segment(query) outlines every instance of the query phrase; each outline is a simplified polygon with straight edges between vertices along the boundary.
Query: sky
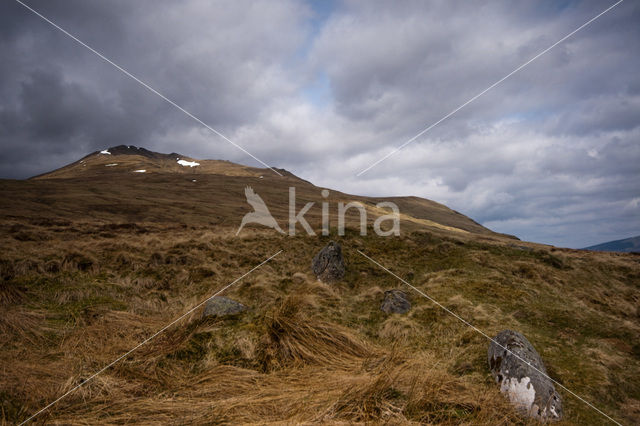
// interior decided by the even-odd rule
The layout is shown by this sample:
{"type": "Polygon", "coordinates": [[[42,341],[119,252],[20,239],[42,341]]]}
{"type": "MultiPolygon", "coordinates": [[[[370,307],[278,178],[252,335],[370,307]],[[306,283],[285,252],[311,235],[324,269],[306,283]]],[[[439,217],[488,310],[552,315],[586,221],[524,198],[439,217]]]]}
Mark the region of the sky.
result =
{"type": "MultiPolygon", "coordinates": [[[[285,169],[317,185],[359,195],[386,196],[414,195],[441,202],[498,232],[513,234],[524,240],[575,248],[640,234],[640,3],[625,1],[369,170],[365,169],[612,5],[615,1],[490,1],[331,1],[257,0],[253,1],[167,0],[22,0],[30,6],[269,165],[285,169]]],[[[91,152],[124,143],[162,152],[176,152],[199,159],[223,159],[259,167],[260,163],[181,112],[13,0],[0,4],[0,178],[22,179],[63,166],[91,152]]]]}

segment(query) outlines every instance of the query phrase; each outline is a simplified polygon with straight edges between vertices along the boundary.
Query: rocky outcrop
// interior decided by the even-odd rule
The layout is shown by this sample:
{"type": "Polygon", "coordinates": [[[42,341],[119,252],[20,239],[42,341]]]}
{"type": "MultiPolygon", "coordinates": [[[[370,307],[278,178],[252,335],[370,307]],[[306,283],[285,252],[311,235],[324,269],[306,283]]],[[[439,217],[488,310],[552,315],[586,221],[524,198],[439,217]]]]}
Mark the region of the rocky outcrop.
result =
{"type": "Polygon", "coordinates": [[[216,296],[207,301],[203,313],[202,317],[220,317],[236,315],[241,313],[247,310],[247,307],[240,303],[229,298],[220,296],[216,296]]]}
{"type": "Polygon", "coordinates": [[[344,278],[345,272],[345,267],[340,244],[332,241],[320,251],[316,255],[312,261],[312,270],[318,279],[326,283],[331,283],[339,281],[344,278]]]}
{"type": "Polygon", "coordinates": [[[384,299],[380,307],[382,311],[389,314],[392,313],[396,313],[403,314],[408,312],[411,308],[411,304],[407,295],[403,291],[396,289],[385,291],[384,295],[384,299]]]}
{"type": "Polygon", "coordinates": [[[563,414],[561,397],[556,391],[552,382],[548,377],[547,372],[540,356],[527,339],[520,333],[509,330],[504,330],[497,335],[490,344],[488,351],[488,361],[491,372],[503,393],[507,394],[510,401],[518,410],[524,414],[544,422],[561,420],[563,414]]]}

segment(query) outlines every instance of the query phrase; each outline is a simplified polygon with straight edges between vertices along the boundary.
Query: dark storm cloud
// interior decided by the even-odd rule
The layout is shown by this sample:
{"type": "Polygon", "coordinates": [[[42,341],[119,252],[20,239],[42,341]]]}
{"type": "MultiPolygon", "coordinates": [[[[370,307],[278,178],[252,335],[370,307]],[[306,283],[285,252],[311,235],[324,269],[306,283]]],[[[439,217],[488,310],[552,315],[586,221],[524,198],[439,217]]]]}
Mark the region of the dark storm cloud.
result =
{"type": "MultiPolygon", "coordinates": [[[[575,247],[640,234],[640,85],[638,48],[640,43],[640,5],[626,1],[358,179],[354,175],[613,3],[606,1],[366,1],[343,1],[317,13],[311,5],[295,0],[219,2],[191,0],[185,2],[112,0],[96,2],[68,1],[33,1],[29,4],[270,164],[286,168],[318,184],[350,192],[377,195],[418,195],[442,202],[495,229],[531,240],[575,247]]],[[[251,158],[211,133],[20,6],[8,0],[0,5],[0,176],[24,177],[59,167],[91,151],[125,142],[156,150],[256,164],[251,158]]]]}
{"type": "MultiPolygon", "coordinates": [[[[4,177],[21,178],[43,172],[77,159],[86,153],[117,141],[141,141],[151,133],[147,125],[158,107],[143,99],[131,99],[132,84],[109,87],[113,80],[107,71],[92,69],[95,64],[87,63],[87,55],[71,44],[69,39],[57,33],[17,3],[3,2],[0,13],[2,24],[0,32],[2,39],[1,91],[3,98],[0,107],[0,134],[2,138],[2,155],[0,159],[0,174],[4,177]],[[139,108],[128,108],[134,104],[139,108]],[[83,71],[90,75],[82,76],[83,71]]],[[[57,11],[69,21],[76,21],[83,27],[108,26],[114,34],[112,42],[121,42],[118,22],[108,9],[87,11],[86,2],[65,2],[65,9],[57,11]],[[83,11],[87,16],[80,20],[83,11]],[[95,19],[96,12],[102,19],[95,19]]],[[[44,14],[51,1],[32,4],[43,8],[44,14]]]]}
{"type": "Polygon", "coordinates": [[[127,108],[128,101],[125,95],[116,100],[110,99],[99,92],[95,92],[77,83],[65,81],[61,71],[54,69],[36,69],[24,77],[22,82],[10,108],[3,108],[0,112],[0,132],[17,142],[27,142],[13,145],[3,153],[0,167],[6,171],[5,175],[11,177],[21,177],[26,172],[32,174],[39,172],[41,167],[51,168],[51,158],[58,158],[64,162],[72,161],[78,158],[78,152],[91,152],[99,147],[109,146],[119,141],[129,142],[143,140],[149,136],[151,127],[146,126],[152,119],[153,108],[145,109],[127,108]]]}
{"type": "MultiPolygon", "coordinates": [[[[56,2],[32,1],[28,4],[208,123],[223,132],[231,132],[236,126],[255,121],[260,111],[276,92],[285,93],[292,90],[291,83],[280,76],[283,57],[298,47],[304,34],[297,15],[304,16],[306,8],[289,2],[251,2],[243,5],[194,1],[182,3],[179,9],[170,1],[137,2],[121,1],[97,2],[75,1],[56,2]]],[[[151,149],[179,150],[175,141],[166,141],[173,135],[192,132],[200,126],[183,114],[15,2],[3,2],[0,11],[4,25],[0,28],[2,60],[0,71],[2,101],[0,107],[0,130],[2,138],[2,156],[0,174],[5,177],[23,177],[54,168],[94,150],[123,143],[141,145],[151,149]]],[[[209,151],[200,147],[182,148],[185,153],[210,155],[224,140],[207,135],[209,151]]],[[[232,159],[246,159],[235,151],[232,159]]]]}

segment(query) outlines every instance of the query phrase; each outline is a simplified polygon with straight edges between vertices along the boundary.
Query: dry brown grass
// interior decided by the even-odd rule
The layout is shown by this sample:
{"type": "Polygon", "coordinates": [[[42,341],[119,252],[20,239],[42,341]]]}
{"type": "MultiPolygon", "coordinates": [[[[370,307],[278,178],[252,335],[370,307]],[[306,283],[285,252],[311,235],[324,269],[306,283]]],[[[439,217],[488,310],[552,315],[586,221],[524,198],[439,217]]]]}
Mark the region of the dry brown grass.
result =
{"type": "Polygon", "coordinates": [[[277,309],[267,315],[265,319],[266,335],[259,350],[260,363],[265,371],[271,371],[280,368],[296,367],[307,364],[322,365],[330,365],[335,368],[347,365],[352,365],[354,359],[372,357],[375,351],[349,330],[336,324],[328,323],[319,318],[314,318],[304,314],[303,310],[314,309],[315,301],[308,296],[293,295],[286,298],[277,309]]]}

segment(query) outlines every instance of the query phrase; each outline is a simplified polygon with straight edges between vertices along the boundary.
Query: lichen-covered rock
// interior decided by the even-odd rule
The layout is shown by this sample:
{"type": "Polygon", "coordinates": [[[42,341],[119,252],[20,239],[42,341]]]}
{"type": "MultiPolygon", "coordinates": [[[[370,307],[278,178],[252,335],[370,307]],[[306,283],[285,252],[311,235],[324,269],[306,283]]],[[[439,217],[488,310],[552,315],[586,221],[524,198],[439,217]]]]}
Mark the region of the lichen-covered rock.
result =
{"type": "Polygon", "coordinates": [[[340,281],[345,276],[345,267],[341,249],[341,246],[337,243],[332,241],[320,251],[316,255],[312,261],[312,270],[318,279],[326,283],[330,283],[340,281]]]}
{"type": "Polygon", "coordinates": [[[556,391],[552,382],[548,377],[547,372],[540,356],[527,339],[520,333],[509,330],[504,330],[497,335],[489,345],[488,354],[488,361],[491,372],[502,392],[507,394],[510,401],[518,410],[524,414],[542,421],[556,421],[561,419],[563,414],[561,397],[556,391]]]}
{"type": "Polygon", "coordinates": [[[398,313],[403,314],[407,312],[411,309],[411,304],[407,295],[403,291],[396,289],[385,291],[384,295],[384,299],[380,307],[381,310],[386,313],[398,313]]]}
{"type": "Polygon", "coordinates": [[[229,298],[220,296],[215,296],[207,301],[202,316],[206,317],[210,316],[217,317],[236,315],[247,310],[246,306],[229,298]]]}

